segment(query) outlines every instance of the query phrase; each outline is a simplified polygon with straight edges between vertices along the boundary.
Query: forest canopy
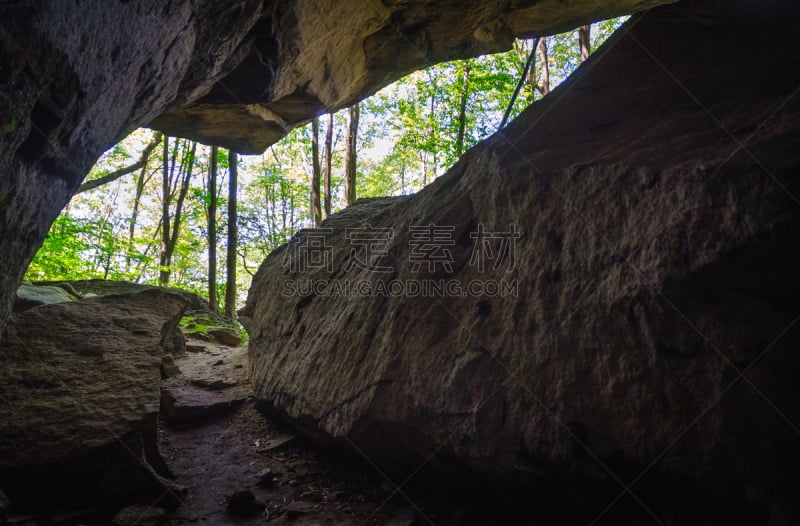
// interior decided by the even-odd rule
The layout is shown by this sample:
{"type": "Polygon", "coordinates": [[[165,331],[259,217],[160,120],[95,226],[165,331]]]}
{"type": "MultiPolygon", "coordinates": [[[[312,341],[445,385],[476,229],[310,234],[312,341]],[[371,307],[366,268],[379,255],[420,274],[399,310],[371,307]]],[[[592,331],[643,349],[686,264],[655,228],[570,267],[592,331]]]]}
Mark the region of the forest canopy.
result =
{"type": "Polygon", "coordinates": [[[563,81],[625,20],[620,17],[542,39],[520,40],[506,53],[444,63],[410,74],[353,107],[322,116],[293,132],[259,156],[239,156],[222,149],[140,128],[104,154],[52,228],[26,274],[28,280],[55,280],[101,278],[183,287],[211,298],[214,305],[228,294],[228,311],[242,302],[252,276],[266,256],[299,229],[316,225],[357,198],[413,194],[445,172],[465,151],[497,131],[506,112],[512,118],[563,81]],[[229,259],[226,272],[217,272],[217,266],[229,259]]]}

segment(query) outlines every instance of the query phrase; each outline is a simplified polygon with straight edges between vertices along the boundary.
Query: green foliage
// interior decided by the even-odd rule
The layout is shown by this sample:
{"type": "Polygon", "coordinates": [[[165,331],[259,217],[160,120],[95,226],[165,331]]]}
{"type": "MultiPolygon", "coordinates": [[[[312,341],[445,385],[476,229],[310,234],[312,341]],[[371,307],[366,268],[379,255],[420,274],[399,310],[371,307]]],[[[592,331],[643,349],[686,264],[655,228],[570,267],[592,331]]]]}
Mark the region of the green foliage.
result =
{"type": "Polygon", "coordinates": [[[184,334],[200,336],[204,339],[209,337],[208,330],[215,328],[223,327],[236,330],[241,336],[244,343],[250,338],[247,333],[238,322],[232,322],[219,317],[212,316],[208,314],[195,313],[181,318],[179,325],[184,334]]]}
{"type": "MultiPolygon", "coordinates": [[[[447,170],[463,152],[496,132],[532,48],[534,41],[517,41],[513,49],[505,53],[440,64],[406,76],[362,102],[358,146],[357,196],[364,197],[408,194],[417,191],[447,170]]],[[[27,273],[28,279],[107,278],[154,284],[158,282],[161,221],[162,148],[155,148],[145,169],[77,196],[53,226],[27,273]],[[137,184],[142,192],[137,204],[137,184]]],[[[238,287],[242,299],[260,262],[299,229],[310,225],[311,126],[299,127],[262,155],[239,158],[239,247],[235,247],[241,280],[238,287]]],[[[181,229],[169,269],[172,286],[183,287],[202,295],[207,294],[208,256],[207,213],[212,199],[217,205],[218,260],[223,262],[226,249],[228,152],[220,148],[217,152],[217,195],[210,195],[207,187],[211,148],[200,145],[192,156],[189,141],[170,139],[171,156],[192,165],[195,174],[183,205],[181,229]]],[[[580,60],[577,31],[547,37],[548,61],[552,89],[577,67],[580,60]]],[[[100,177],[136,161],[153,134],[139,129],[107,152],[97,163],[88,178],[100,177]]],[[[344,207],[344,152],[349,113],[345,109],[334,115],[331,182],[333,211],[344,207]]],[[[512,119],[542,96],[533,82],[542,75],[543,66],[537,57],[532,73],[527,78],[511,112],[512,119]]],[[[592,50],[620,25],[621,18],[592,25],[592,50]]],[[[321,117],[320,144],[324,143],[329,120],[321,117]]],[[[224,278],[219,271],[217,289],[219,298],[224,297],[224,278]]],[[[17,126],[13,119],[6,129],[10,134],[17,126]]]]}
{"type": "Polygon", "coordinates": [[[54,223],[45,239],[39,252],[27,270],[26,279],[31,280],[49,279],[56,280],[68,279],[77,275],[83,275],[86,270],[84,255],[92,251],[93,241],[94,221],[70,217],[69,215],[60,215],[54,223]]]}

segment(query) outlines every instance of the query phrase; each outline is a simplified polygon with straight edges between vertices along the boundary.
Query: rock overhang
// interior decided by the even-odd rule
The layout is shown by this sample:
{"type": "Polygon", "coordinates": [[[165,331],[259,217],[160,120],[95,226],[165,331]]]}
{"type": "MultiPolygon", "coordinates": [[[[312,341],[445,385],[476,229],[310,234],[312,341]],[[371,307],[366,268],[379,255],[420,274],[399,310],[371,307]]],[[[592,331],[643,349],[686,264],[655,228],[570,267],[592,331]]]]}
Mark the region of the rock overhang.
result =
{"type": "Polygon", "coordinates": [[[566,3],[555,0],[519,0],[500,2],[423,2],[410,0],[358,1],[317,0],[313,2],[277,5],[259,20],[233,55],[241,61],[202,98],[156,117],[148,126],[165,133],[230,148],[244,154],[259,154],[296,127],[323,113],[336,111],[353,104],[408,73],[440,62],[511,50],[514,39],[555,34],[595,21],[638,12],[673,0],[613,0],[601,2],[583,0],[566,3]]]}

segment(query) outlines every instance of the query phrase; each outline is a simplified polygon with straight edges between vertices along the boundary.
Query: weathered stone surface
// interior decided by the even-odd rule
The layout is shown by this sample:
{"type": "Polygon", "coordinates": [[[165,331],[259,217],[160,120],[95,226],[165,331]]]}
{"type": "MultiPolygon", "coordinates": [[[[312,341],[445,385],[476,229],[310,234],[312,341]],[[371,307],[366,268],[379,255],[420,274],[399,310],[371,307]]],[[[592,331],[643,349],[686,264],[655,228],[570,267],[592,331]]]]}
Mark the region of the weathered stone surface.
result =
{"type": "Polygon", "coordinates": [[[165,511],[161,508],[143,505],[133,505],[120,510],[114,517],[112,521],[112,526],[156,526],[165,522],[165,511]]]}
{"type": "Polygon", "coordinates": [[[246,349],[219,350],[224,359],[219,366],[209,368],[209,365],[215,365],[218,360],[205,354],[193,354],[176,359],[183,375],[167,379],[162,385],[161,412],[163,419],[171,423],[182,424],[189,424],[206,420],[237,410],[249,395],[249,386],[239,380],[245,375],[242,365],[247,361],[246,349]]]}
{"type": "Polygon", "coordinates": [[[187,303],[187,310],[194,311],[209,312],[209,306],[207,300],[188,290],[176,288],[155,286],[125,281],[121,281],[97,279],[88,279],[84,280],[46,281],[33,282],[35,286],[40,287],[46,286],[51,287],[59,287],[66,291],[83,297],[88,295],[103,296],[121,294],[130,294],[153,289],[181,296],[187,303]]]}
{"type": "Polygon", "coordinates": [[[305,501],[292,501],[286,508],[287,517],[290,519],[295,519],[305,515],[309,515],[319,511],[319,506],[317,503],[305,501]]]}
{"type": "Polygon", "coordinates": [[[162,379],[165,379],[177,376],[181,374],[181,372],[177,365],[176,365],[172,356],[168,354],[164,354],[161,358],[160,374],[162,379]]]}
{"type": "Polygon", "coordinates": [[[266,507],[264,503],[257,500],[251,491],[247,490],[243,490],[235,493],[230,499],[226,508],[226,513],[239,517],[248,517],[260,513],[266,507]]]}
{"type": "MultiPolygon", "coordinates": [[[[275,478],[274,474],[270,468],[265,468],[259,472],[256,476],[256,485],[260,487],[266,487],[271,488],[275,486],[275,478]]],[[[2,495],[0,495],[0,504],[2,501],[2,495]]],[[[1,507],[0,511],[2,511],[1,507]]]]}
{"type": "Polygon", "coordinates": [[[581,0],[565,3],[559,0],[490,2],[454,0],[442,2],[404,1],[399,2],[315,0],[278,4],[270,14],[258,22],[238,50],[244,57],[237,68],[219,81],[204,98],[160,116],[150,125],[167,133],[234,148],[243,153],[259,153],[285,135],[287,131],[321,113],[346,107],[407,73],[438,62],[509,50],[515,37],[553,34],[588,22],[640,11],[672,0],[606,0],[601,4],[592,0],[581,0]]]}
{"type": "Polygon", "coordinates": [[[40,510],[49,506],[120,506],[141,500],[148,505],[161,495],[167,503],[174,495],[164,493],[166,489],[177,489],[161,477],[169,474],[156,446],[157,424],[160,396],[160,369],[163,339],[177,323],[186,305],[182,297],[154,290],[133,294],[101,297],[43,306],[12,316],[0,342],[0,353],[5,359],[0,376],[0,484],[16,504],[22,507],[33,504],[40,510]]]}
{"type": "MultiPolygon", "coordinates": [[[[205,312],[209,311],[208,303],[196,294],[186,290],[167,287],[160,287],[129,282],[97,279],[89,279],[87,280],[52,281],[42,281],[34,282],[28,289],[52,291],[53,300],[62,298],[75,299],[69,295],[88,298],[98,296],[105,296],[123,294],[130,294],[147,290],[155,290],[180,296],[186,301],[188,310],[205,312]]],[[[185,336],[179,326],[175,325],[163,340],[163,351],[174,356],[183,356],[186,352],[185,336]]],[[[22,299],[21,292],[26,287],[24,283],[17,294],[17,298],[15,302],[15,311],[20,311],[37,305],[33,302],[22,299]]]]}
{"type": "Polygon", "coordinates": [[[136,2],[113,1],[82,4],[54,0],[38,2],[4,2],[0,4],[0,143],[0,327],[5,324],[17,289],[28,264],[55,219],[100,154],[132,130],[173,107],[178,107],[205,95],[217,80],[238,65],[231,57],[267,5],[261,0],[234,2],[208,0],[203,2],[147,0],[136,2]]]}
{"type": "MultiPolygon", "coordinates": [[[[62,289],[70,294],[74,294],[80,297],[103,296],[119,294],[128,294],[148,290],[157,290],[181,296],[187,303],[187,312],[215,318],[220,315],[211,312],[207,301],[193,292],[182,289],[141,284],[131,282],[97,279],[88,279],[86,280],[49,281],[40,281],[33,284],[37,288],[45,287],[62,289]]],[[[183,356],[187,351],[185,336],[180,327],[176,326],[172,332],[164,341],[164,352],[174,356],[183,356]]]]}
{"type": "Polygon", "coordinates": [[[238,347],[242,341],[242,337],[239,331],[229,327],[208,327],[207,333],[220,343],[227,346],[238,347]]]}
{"type": "Polygon", "coordinates": [[[21,312],[37,306],[56,303],[68,302],[74,299],[69,293],[62,288],[53,286],[39,285],[35,285],[28,282],[24,282],[17,291],[14,303],[14,312],[21,312]]]}
{"type": "Polygon", "coordinates": [[[217,377],[203,377],[190,380],[191,385],[212,391],[215,391],[234,387],[239,384],[238,380],[233,378],[217,377]]]}
{"type": "MultiPolygon", "coordinates": [[[[525,494],[538,509],[554,506],[569,517],[589,524],[631,483],[631,491],[666,524],[729,523],[749,516],[755,524],[799,521],[795,497],[800,463],[796,422],[800,422],[798,303],[798,254],[800,141],[800,70],[786,66],[800,61],[790,28],[800,27],[797,5],[774,1],[768,10],[749,2],[725,2],[727,14],[697,3],[654,10],[635,18],[562,85],[499,134],[466,154],[448,173],[418,194],[407,198],[362,201],[326,221],[333,267],[291,271],[284,257],[301,257],[308,231],[269,256],[258,272],[242,315],[248,324],[255,395],[263,408],[317,433],[346,438],[379,458],[408,461],[410,474],[421,462],[462,466],[506,480],[527,481],[539,488],[525,494]],[[391,280],[516,281],[516,295],[336,296],[335,279],[377,284],[391,280]],[[394,236],[380,264],[395,267],[388,274],[345,267],[356,260],[344,231],[347,227],[393,228],[394,236]],[[414,257],[428,254],[411,240],[409,226],[452,225],[451,268],[414,269],[414,257]],[[472,257],[480,224],[490,231],[519,231],[513,253],[490,239],[494,254],[506,254],[499,268],[479,271],[472,257]],[[328,288],[292,293],[292,280],[326,282],[328,288]]],[[[631,500],[623,523],[642,523],[653,519],[631,500]]]]}
{"type": "Polygon", "coordinates": [[[175,356],[181,356],[186,354],[187,349],[185,337],[180,327],[176,325],[174,328],[164,341],[164,351],[170,355],[175,356]]]}

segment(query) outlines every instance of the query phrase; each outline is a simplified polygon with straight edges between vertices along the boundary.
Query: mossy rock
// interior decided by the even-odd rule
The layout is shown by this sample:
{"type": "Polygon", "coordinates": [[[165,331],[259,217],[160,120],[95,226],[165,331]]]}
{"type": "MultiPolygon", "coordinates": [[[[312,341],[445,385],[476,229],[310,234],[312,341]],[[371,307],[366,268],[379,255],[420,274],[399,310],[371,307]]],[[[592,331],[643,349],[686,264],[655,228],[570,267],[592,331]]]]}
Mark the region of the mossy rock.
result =
{"type": "Polygon", "coordinates": [[[230,327],[209,327],[207,333],[220,343],[227,346],[237,347],[241,344],[243,340],[241,331],[230,327]]]}

